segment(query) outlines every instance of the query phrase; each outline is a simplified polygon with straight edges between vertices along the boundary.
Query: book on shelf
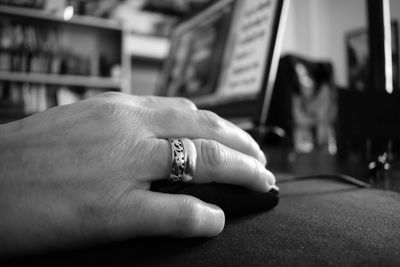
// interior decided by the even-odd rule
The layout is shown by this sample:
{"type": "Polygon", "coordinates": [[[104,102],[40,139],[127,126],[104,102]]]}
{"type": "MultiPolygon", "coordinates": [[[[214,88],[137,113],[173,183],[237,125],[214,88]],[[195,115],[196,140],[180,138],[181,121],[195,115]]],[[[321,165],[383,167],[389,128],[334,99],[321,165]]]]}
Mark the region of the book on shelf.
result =
{"type": "Polygon", "coordinates": [[[43,12],[45,14],[51,14],[57,17],[62,18],[66,10],[72,10],[72,14],[84,17],[95,18],[108,19],[115,9],[120,4],[120,0],[84,0],[86,1],[78,0],[0,0],[0,5],[11,8],[12,11],[14,7],[15,8],[24,11],[30,10],[43,12]]]}
{"type": "Polygon", "coordinates": [[[22,104],[24,113],[29,114],[45,110],[53,106],[72,103],[85,98],[90,95],[97,94],[109,86],[112,90],[119,89],[119,81],[112,80],[110,74],[116,73],[116,64],[110,64],[109,60],[104,60],[101,55],[89,55],[77,50],[73,51],[63,46],[63,29],[52,24],[34,23],[19,18],[15,19],[11,16],[0,16],[0,111],[11,103],[18,105],[22,104]],[[97,60],[99,64],[93,64],[92,60],[97,60]],[[92,75],[96,73],[103,76],[97,77],[92,75]],[[97,86],[101,89],[91,89],[97,86]]]}
{"type": "Polygon", "coordinates": [[[87,55],[80,55],[67,50],[63,48],[59,39],[59,30],[54,28],[40,26],[38,25],[34,26],[22,23],[2,23],[0,26],[0,57],[2,62],[0,65],[0,70],[7,71],[38,73],[52,73],[61,74],[88,75],[93,72],[90,68],[90,61],[87,55]],[[11,31],[8,27],[12,27],[11,31]]]}
{"type": "Polygon", "coordinates": [[[43,111],[55,106],[70,104],[101,93],[103,90],[92,88],[87,88],[67,86],[60,86],[40,84],[30,83],[22,83],[0,82],[0,108],[3,108],[4,103],[11,104],[22,105],[24,114],[30,114],[43,111]]]}

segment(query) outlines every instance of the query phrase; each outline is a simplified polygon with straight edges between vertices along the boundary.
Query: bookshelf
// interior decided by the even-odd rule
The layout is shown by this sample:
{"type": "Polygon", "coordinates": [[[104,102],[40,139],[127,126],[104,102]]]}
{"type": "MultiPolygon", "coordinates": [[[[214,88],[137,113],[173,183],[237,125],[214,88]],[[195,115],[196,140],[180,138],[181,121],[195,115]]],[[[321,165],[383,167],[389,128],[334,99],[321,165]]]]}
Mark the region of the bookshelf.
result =
{"type": "Polygon", "coordinates": [[[4,71],[0,71],[0,81],[18,82],[25,83],[32,83],[43,84],[56,85],[71,86],[93,88],[101,89],[106,90],[121,90],[121,85],[118,79],[99,77],[88,76],[70,75],[47,74],[35,73],[25,73],[4,71]]]}
{"type": "Polygon", "coordinates": [[[80,26],[98,28],[118,31],[122,30],[120,22],[115,20],[98,18],[94,17],[85,16],[81,16],[75,15],[68,20],[49,12],[38,10],[32,8],[16,7],[12,6],[0,5],[0,14],[8,16],[21,17],[25,19],[34,20],[38,20],[56,23],[63,24],[77,25],[80,26]]]}
{"type": "Polygon", "coordinates": [[[161,36],[141,34],[134,32],[127,32],[124,39],[124,49],[126,56],[128,67],[131,71],[129,83],[129,87],[135,95],[150,95],[155,94],[159,75],[162,70],[162,67],[165,59],[168,55],[170,47],[170,41],[167,37],[161,36]]]}
{"type": "Polygon", "coordinates": [[[129,83],[131,74],[129,60],[125,59],[124,52],[124,42],[125,34],[120,22],[116,20],[74,15],[65,19],[63,16],[38,9],[0,5],[0,123],[8,121],[49,108],[56,105],[68,103],[71,99],[78,100],[92,94],[110,90],[129,92],[129,83]],[[74,97],[62,98],[76,94],[74,97]],[[35,103],[27,103],[33,99],[35,103]]]}

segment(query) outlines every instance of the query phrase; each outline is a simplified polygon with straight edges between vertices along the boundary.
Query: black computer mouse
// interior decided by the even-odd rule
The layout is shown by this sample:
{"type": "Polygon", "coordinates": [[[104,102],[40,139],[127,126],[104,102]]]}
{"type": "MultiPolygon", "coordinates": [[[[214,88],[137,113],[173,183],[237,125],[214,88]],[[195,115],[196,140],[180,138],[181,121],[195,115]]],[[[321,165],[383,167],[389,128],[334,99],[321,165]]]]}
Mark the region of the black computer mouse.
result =
{"type": "Polygon", "coordinates": [[[164,181],[160,181],[152,184],[151,190],[159,192],[190,195],[198,198],[206,202],[219,206],[224,212],[227,218],[234,217],[270,210],[278,204],[279,200],[279,191],[272,189],[268,192],[263,193],[250,190],[240,186],[225,184],[214,183],[200,184],[195,184],[169,183],[164,181]]]}

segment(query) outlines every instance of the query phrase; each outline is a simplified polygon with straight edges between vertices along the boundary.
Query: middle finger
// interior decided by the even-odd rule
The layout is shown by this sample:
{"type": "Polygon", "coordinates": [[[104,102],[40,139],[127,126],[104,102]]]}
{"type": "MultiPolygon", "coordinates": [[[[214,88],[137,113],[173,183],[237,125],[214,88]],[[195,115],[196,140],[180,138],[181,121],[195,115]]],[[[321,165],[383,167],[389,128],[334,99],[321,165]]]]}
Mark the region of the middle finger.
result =
{"type": "Polygon", "coordinates": [[[164,139],[169,138],[207,139],[216,141],[230,148],[251,156],[259,160],[264,166],[266,163],[266,159],[264,154],[260,149],[259,145],[255,141],[249,134],[230,122],[220,117],[215,113],[205,110],[190,110],[168,109],[162,109],[160,110],[153,110],[152,122],[149,127],[151,132],[158,138],[164,139]]]}

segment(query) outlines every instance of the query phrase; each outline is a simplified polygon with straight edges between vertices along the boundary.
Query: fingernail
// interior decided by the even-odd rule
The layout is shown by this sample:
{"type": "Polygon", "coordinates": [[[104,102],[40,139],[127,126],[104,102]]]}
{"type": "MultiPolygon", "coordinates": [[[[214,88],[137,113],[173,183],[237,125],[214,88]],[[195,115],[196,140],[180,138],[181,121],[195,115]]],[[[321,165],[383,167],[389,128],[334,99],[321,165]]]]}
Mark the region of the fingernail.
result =
{"type": "Polygon", "coordinates": [[[202,236],[209,236],[209,237],[217,235],[222,232],[223,229],[225,224],[225,215],[222,209],[217,206],[213,204],[208,203],[204,203],[207,210],[207,216],[208,220],[204,223],[204,227],[203,231],[202,236]]]}
{"type": "Polygon", "coordinates": [[[276,181],[275,177],[270,171],[266,170],[264,171],[266,171],[267,179],[267,184],[266,186],[268,191],[275,186],[276,181]]]}
{"type": "Polygon", "coordinates": [[[273,190],[279,191],[280,189],[278,186],[274,185],[273,186],[272,184],[271,189],[275,189],[273,190]]]}

